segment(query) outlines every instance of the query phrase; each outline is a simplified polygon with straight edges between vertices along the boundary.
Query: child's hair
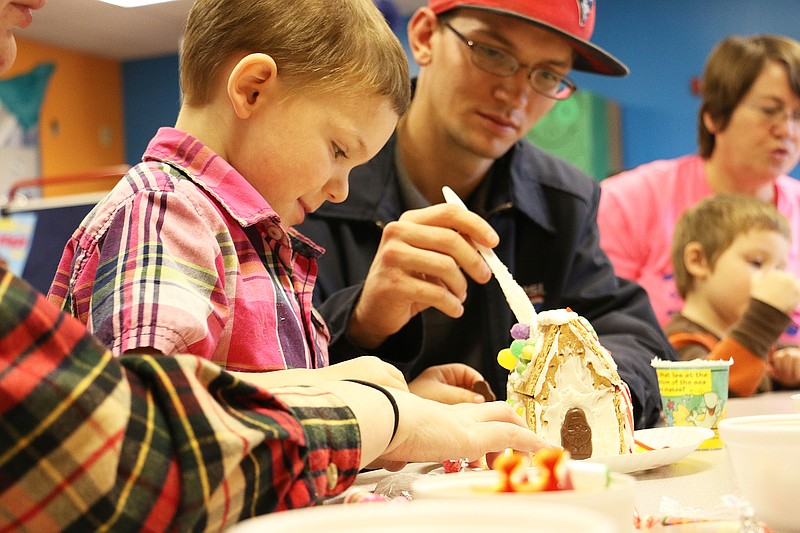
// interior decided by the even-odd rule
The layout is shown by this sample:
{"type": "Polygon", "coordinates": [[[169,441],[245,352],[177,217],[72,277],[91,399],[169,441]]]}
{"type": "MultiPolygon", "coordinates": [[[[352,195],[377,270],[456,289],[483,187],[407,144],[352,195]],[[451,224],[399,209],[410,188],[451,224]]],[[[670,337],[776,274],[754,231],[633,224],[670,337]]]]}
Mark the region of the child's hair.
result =
{"type": "Polygon", "coordinates": [[[787,240],[791,240],[791,231],[787,219],[773,206],[754,197],[734,194],[718,194],[702,200],[685,211],[679,219],[674,230],[672,246],[672,259],[675,281],[680,296],[684,299],[692,287],[693,278],[687,271],[684,261],[684,249],[691,242],[699,242],[710,266],[713,267],[719,257],[732,243],[740,235],[753,230],[774,231],[784,236],[787,240]]]}
{"type": "Polygon", "coordinates": [[[191,8],[186,25],[180,58],[180,76],[184,102],[188,105],[198,107],[212,102],[214,84],[218,81],[223,65],[234,56],[252,53],[268,53],[275,61],[282,80],[300,93],[350,95],[357,97],[372,94],[389,98],[395,111],[400,115],[404,114],[410,99],[410,81],[407,59],[401,45],[372,0],[196,0],[191,8]]]}

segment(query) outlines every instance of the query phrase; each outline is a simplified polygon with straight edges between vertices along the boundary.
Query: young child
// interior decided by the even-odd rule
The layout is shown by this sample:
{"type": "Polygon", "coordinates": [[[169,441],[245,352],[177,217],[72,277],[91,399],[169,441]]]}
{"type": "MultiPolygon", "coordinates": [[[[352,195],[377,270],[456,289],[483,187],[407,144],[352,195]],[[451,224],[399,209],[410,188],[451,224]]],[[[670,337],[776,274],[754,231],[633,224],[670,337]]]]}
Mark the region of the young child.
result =
{"type": "MultiPolygon", "coordinates": [[[[328,330],[311,306],[320,249],[290,228],[326,201],[341,202],[347,194],[350,169],[369,160],[388,139],[411,97],[406,54],[371,0],[196,0],[189,13],[180,59],[180,73],[183,101],[175,128],[161,128],[145,150],[142,163],[132,168],[86,218],[66,246],[48,298],[78,318],[117,355],[127,352],[193,353],[209,359],[231,371],[262,371],[327,367],[328,330]]],[[[397,369],[374,358],[363,358],[341,370],[336,367],[323,378],[358,377],[405,389],[405,380],[397,369]]]]}
{"type": "Polygon", "coordinates": [[[707,198],[685,211],[677,222],[672,247],[672,258],[677,288],[685,303],[681,312],[673,317],[664,328],[682,360],[698,358],[719,359],[735,359],[730,371],[729,390],[733,396],[745,396],[771,388],[770,377],[781,383],[794,384],[800,376],[800,357],[793,351],[775,352],[772,346],[789,324],[789,314],[800,302],[800,280],[784,270],[787,264],[790,242],[789,222],[772,206],[752,197],[722,194],[707,198]]]}

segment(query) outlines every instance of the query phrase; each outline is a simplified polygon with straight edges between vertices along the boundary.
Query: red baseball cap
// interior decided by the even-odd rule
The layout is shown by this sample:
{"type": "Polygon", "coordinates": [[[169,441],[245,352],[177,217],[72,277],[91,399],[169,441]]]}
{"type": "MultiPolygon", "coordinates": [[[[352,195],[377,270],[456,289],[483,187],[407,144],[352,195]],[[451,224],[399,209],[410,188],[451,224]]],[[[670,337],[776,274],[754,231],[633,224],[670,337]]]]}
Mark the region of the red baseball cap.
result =
{"type": "Polygon", "coordinates": [[[625,76],[630,72],[625,64],[601,48],[589,42],[595,25],[596,0],[429,0],[428,6],[434,13],[439,14],[458,8],[477,9],[514,17],[551,31],[564,38],[577,53],[573,69],[614,76],[625,76]]]}

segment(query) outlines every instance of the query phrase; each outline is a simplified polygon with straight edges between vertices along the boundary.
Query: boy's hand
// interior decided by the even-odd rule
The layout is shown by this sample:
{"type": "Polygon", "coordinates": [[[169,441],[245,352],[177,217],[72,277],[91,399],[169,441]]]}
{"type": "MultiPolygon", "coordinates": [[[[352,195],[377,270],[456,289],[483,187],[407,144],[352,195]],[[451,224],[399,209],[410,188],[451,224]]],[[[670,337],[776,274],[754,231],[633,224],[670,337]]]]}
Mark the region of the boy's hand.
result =
{"type": "Polygon", "coordinates": [[[786,387],[793,388],[800,386],[800,347],[796,346],[789,346],[775,350],[771,355],[768,364],[768,370],[770,377],[777,381],[786,387]]]}
{"type": "Polygon", "coordinates": [[[797,306],[800,301],[800,280],[792,274],[788,272],[780,270],[770,270],[765,272],[754,275],[751,284],[750,296],[779,310],[787,314],[791,313],[797,306]]]}
{"type": "Polygon", "coordinates": [[[454,363],[429,367],[409,383],[409,391],[421,397],[449,404],[464,403],[483,403],[485,400],[483,395],[475,393],[472,388],[476,383],[484,380],[481,374],[471,367],[460,363],[454,363]]]}
{"type": "Polygon", "coordinates": [[[433,307],[453,318],[461,316],[467,288],[466,274],[479,283],[486,283],[491,277],[491,271],[466,236],[474,241],[490,247],[496,246],[499,238],[489,224],[479,216],[456,206],[445,204],[438,204],[425,208],[406,212],[395,222],[389,224],[384,228],[380,244],[365,281],[362,293],[352,315],[348,329],[349,339],[361,348],[371,349],[376,347],[407,324],[414,316],[426,308],[433,307]]]}

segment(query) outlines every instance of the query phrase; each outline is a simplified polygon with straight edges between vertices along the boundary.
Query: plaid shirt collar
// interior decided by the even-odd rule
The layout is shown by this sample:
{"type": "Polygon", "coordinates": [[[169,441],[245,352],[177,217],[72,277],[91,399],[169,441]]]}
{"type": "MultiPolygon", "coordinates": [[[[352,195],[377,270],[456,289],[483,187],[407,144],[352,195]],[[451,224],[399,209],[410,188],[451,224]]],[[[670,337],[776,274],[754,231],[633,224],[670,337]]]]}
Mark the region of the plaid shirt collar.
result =
{"type": "Polygon", "coordinates": [[[267,202],[243,176],[225,160],[196,138],[182,131],[172,128],[160,128],[148,146],[143,157],[144,161],[161,161],[178,169],[220,203],[222,207],[244,227],[252,225],[264,220],[270,219],[276,224],[281,224],[277,214],[267,202]]]}

